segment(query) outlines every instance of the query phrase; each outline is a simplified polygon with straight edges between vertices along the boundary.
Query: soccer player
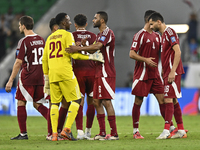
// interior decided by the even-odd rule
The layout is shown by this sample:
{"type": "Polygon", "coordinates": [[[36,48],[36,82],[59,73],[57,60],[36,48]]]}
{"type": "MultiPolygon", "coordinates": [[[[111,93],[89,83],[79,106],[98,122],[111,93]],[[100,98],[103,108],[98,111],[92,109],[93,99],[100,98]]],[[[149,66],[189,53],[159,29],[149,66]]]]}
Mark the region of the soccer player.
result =
{"type": "Polygon", "coordinates": [[[114,99],[115,94],[115,90],[116,74],[114,62],[115,44],[115,37],[113,31],[107,27],[108,16],[106,12],[102,11],[100,11],[96,13],[94,17],[93,22],[94,27],[98,27],[100,32],[97,36],[96,43],[92,45],[82,47],[76,46],[69,46],[71,47],[66,49],[67,52],[86,51],[91,51],[98,50],[100,49],[104,57],[105,61],[105,63],[103,64],[99,62],[96,63],[95,81],[94,84],[93,93],[94,105],[96,109],[97,113],[97,117],[100,129],[100,133],[93,138],[93,140],[103,140],[107,139],[106,137],[110,140],[117,140],[119,139],[117,131],[116,122],[115,112],[112,104],[111,99],[114,99]],[[103,106],[104,106],[107,112],[109,124],[110,124],[111,132],[111,136],[107,136],[106,136],[105,125],[105,114],[103,106]]]}
{"type": "MultiPolygon", "coordinates": [[[[81,93],[82,98],[78,113],[75,120],[76,120],[77,135],[77,139],[81,140],[82,139],[91,137],[91,129],[93,121],[95,114],[95,108],[93,104],[93,88],[95,76],[95,61],[89,60],[85,61],[81,60],[74,60],[73,58],[73,70],[78,81],[81,93]],[[83,113],[84,97],[86,93],[87,95],[87,104],[88,106],[86,114],[86,126],[85,133],[84,135],[83,128],[83,113]]],[[[74,17],[74,26],[75,24],[76,31],[72,33],[76,42],[80,42],[81,44],[82,39],[86,39],[87,43],[85,44],[90,45],[94,43],[96,39],[96,34],[93,33],[86,30],[87,22],[87,18],[84,14],[79,14],[74,17]]],[[[84,51],[80,52],[83,54],[87,54],[88,53],[84,51]]]]}
{"type": "Polygon", "coordinates": [[[6,92],[10,92],[14,80],[16,76],[20,69],[19,78],[19,79],[17,87],[16,96],[15,98],[18,100],[17,105],[17,116],[20,129],[20,133],[21,132],[18,136],[11,138],[11,140],[17,140],[28,139],[26,124],[27,115],[26,110],[26,103],[27,101],[31,101],[33,102],[33,106],[47,119],[47,114],[48,110],[43,104],[42,106],[42,102],[44,102],[44,95],[43,90],[44,80],[42,68],[42,56],[45,43],[44,39],[32,31],[34,23],[33,19],[29,16],[22,16],[19,20],[19,32],[25,35],[25,37],[21,39],[18,43],[16,54],[16,60],[14,64],[12,72],[8,82],[7,83],[5,88],[6,92]]]}
{"type": "Polygon", "coordinates": [[[187,135],[184,129],[182,118],[182,114],[180,106],[177,99],[181,97],[181,75],[184,74],[184,71],[181,59],[181,52],[179,44],[179,40],[178,36],[175,31],[171,28],[165,25],[163,17],[160,13],[156,12],[151,15],[150,16],[148,20],[150,24],[150,28],[155,31],[159,31],[162,35],[161,46],[161,58],[163,75],[164,85],[164,100],[166,104],[165,105],[165,124],[163,132],[156,138],[158,139],[177,138],[187,138],[187,135]],[[174,114],[178,129],[177,133],[175,135],[171,136],[169,130],[173,114],[174,114]]]}
{"type": "MultiPolygon", "coordinates": [[[[61,108],[60,106],[59,115],[58,124],[57,131],[58,129],[58,134],[60,134],[63,128],[63,126],[65,122],[66,117],[69,105],[71,104],[69,102],[68,104],[64,98],[63,97],[61,108]]],[[[48,134],[46,138],[48,140],[52,140],[52,129],[51,125],[50,112],[51,105],[50,96],[50,89],[46,90],[47,95],[48,95],[46,99],[49,99],[49,107],[47,116],[48,134]]],[[[49,26],[51,30],[51,33],[56,32],[54,31],[58,30],[59,26],[57,25],[56,20],[55,18],[52,18],[49,23],[49,26]]],[[[58,140],[62,140],[65,138],[62,138],[59,136],[58,135],[58,140]]]]}
{"type": "Polygon", "coordinates": [[[145,13],[144,18],[145,24],[143,29],[142,29],[134,35],[132,45],[130,51],[130,55],[129,53],[130,58],[135,59],[136,61],[134,72],[132,88],[132,94],[135,95],[135,99],[132,111],[133,127],[133,138],[138,139],[143,139],[144,137],[140,135],[139,130],[139,126],[140,108],[142,104],[144,96],[146,97],[149,93],[153,93],[155,96],[158,102],[160,107],[160,112],[164,119],[165,115],[164,112],[165,114],[164,93],[164,87],[159,73],[157,63],[158,65],[160,46],[160,35],[157,33],[152,31],[148,22],[148,17],[155,11],[151,10],[147,10],[145,13]]]}
{"type": "Polygon", "coordinates": [[[45,77],[45,83],[44,87],[46,91],[50,86],[51,100],[51,109],[50,113],[51,117],[51,122],[53,134],[51,135],[53,136],[52,141],[58,141],[58,134],[57,130],[59,113],[58,111],[59,105],[64,95],[66,101],[71,103],[68,110],[68,117],[64,128],[60,134],[70,140],[77,140],[73,136],[71,131],[71,127],[76,117],[79,107],[81,100],[81,95],[78,83],[76,78],[72,70],[71,58],[75,59],[90,60],[97,60],[103,62],[103,58],[101,53],[97,53],[93,55],[84,55],[77,53],[69,54],[65,52],[65,48],[69,47],[69,45],[75,45],[73,34],[65,30],[70,30],[71,21],[69,16],[65,13],[59,13],[56,17],[56,23],[59,25],[59,29],[50,35],[47,39],[44,51],[42,62],[43,70],[45,77]]]}

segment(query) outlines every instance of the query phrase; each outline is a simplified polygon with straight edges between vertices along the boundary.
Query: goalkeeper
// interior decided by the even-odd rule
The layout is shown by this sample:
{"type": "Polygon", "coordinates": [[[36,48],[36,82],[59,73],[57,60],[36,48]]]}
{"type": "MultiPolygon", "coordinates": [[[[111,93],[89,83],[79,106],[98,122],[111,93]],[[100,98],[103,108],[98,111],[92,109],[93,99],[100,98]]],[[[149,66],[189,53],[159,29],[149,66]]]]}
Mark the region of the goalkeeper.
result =
{"type": "Polygon", "coordinates": [[[59,13],[56,17],[56,22],[59,26],[59,29],[50,35],[47,39],[42,60],[43,64],[43,70],[45,77],[45,83],[44,92],[48,93],[50,87],[51,99],[52,104],[50,113],[51,117],[51,123],[53,132],[53,136],[52,141],[57,141],[58,139],[57,127],[58,121],[59,112],[58,111],[60,102],[62,101],[63,95],[67,102],[71,102],[68,112],[68,117],[64,128],[61,135],[71,140],[77,140],[73,136],[71,131],[71,127],[74,121],[81,102],[81,95],[78,83],[76,78],[72,70],[71,59],[92,60],[104,62],[102,54],[98,51],[93,54],[85,55],[78,53],[72,53],[70,54],[65,52],[65,48],[69,47],[69,45],[74,45],[74,39],[73,34],[65,30],[69,30],[71,24],[70,17],[65,13],[59,13]]]}

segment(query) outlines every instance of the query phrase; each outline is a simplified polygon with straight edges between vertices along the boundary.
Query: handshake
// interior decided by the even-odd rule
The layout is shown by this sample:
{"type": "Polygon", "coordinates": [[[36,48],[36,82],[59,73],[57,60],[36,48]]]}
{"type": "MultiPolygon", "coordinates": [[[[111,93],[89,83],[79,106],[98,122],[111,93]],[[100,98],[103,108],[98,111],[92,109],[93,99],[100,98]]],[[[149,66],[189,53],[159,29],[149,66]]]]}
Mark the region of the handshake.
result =
{"type": "Polygon", "coordinates": [[[104,59],[102,53],[101,54],[100,50],[97,50],[95,53],[91,54],[89,54],[89,60],[99,61],[100,62],[104,63],[104,59]]]}

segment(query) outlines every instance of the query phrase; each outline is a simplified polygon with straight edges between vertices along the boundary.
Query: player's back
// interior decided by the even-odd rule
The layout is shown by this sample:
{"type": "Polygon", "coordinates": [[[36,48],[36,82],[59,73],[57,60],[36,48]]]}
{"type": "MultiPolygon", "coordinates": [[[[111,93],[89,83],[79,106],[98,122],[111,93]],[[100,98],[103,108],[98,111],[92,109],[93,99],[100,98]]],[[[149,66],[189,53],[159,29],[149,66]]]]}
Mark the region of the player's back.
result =
{"type": "Polygon", "coordinates": [[[18,44],[16,56],[19,59],[23,60],[22,63],[22,69],[20,72],[20,76],[19,76],[22,81],[23,84],[26,85],[43,85],[43,80],[42,61],[43,50],[44,48],[45,42],[43,38],[36,34],[32,35],[28,35],[20,40],[18,44]]]}
{"type": "Polygon", "coordinates": [[[47,55],[42,56],[45,57],[47,56],[48,62],[49,72],[50,82],[56,82],[64,80],[68,80],[73,78],[73,74],[71,62],[71,55],[65,51],[65,48],[69,47],[69,45],[74,45],[74,39],[72,33],[69,32],[63,29],[60,29],[56,31],[49,36],[46,42],[45,49],[45,54],[47,51],[47,55]]]}
{"type": "MultiPolygon", "coordinates": [[[[76,75],[77,74],[81,74],[81,76],[94,76],[95,72],[95,62],[91,60],[74,60],[73,58],[73,69],[76,75]]],[[[94,43],[96,39],[96,35],[93,33],[89,31],[85,30],[80,30],[73,32],[73,37],[74,35],[75,42],[81,42],[81,40],[87,38],[86,45],[88,46],[94,43]]],[[[87,52],[83,51],[80,52],[83,54],[87,54],[87,52]]]]}

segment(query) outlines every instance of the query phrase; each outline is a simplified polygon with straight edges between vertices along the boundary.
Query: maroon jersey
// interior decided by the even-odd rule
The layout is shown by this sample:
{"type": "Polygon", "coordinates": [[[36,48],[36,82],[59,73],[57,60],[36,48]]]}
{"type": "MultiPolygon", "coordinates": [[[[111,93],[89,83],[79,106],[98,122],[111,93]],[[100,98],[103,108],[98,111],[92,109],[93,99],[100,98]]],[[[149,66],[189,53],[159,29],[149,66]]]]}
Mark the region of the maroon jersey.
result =
{"type": "MultiPolygon", "coordinates": [[[[163,73],[163,78],[167,77],[171,70],[173,65],[175,52],[174,51],[172,48],[175,44],[179,44],[179,40],[178,36],[174,30],[172,28],[168,27],[167,27],[164,32],[162,36],[161,53],[161,57],[163,73]]],[[[179,74],[184,74],[184,68],[183,70],[182,60],[180,60],[179,64],[176,70],[176,75],[179,74]]]]}
{"type": "Polygon", "coordinates": [[[98,33],[96,42],[101,42],[103,45],[104,46],[100,49],[105,61],[104,63],[98,62],[96,62],[97,66],[96,67],[96,72],[95,77],[116,77],[116,72],[114,62],[115,44],[115,37],[113,31],[107,27],[102,33],[98,33]]]}
{"type": "MultiPolygon", "coordinates": [[[[155,32],[150,33],[148,32],[144,29],[142,29],[134,35],[132,44],[131,49],[132,50],[136,51],[139,55],[147,58],[152,57],[156,59],[152,60],[158,64],[159,57],[160,43],[161,39],[159,34],[155,32]]],[[[156,67],[152,67],[143,62],[136,61],[134,72],[134,79],[145,80],[157,78],[157,76],[159,73],[158,68],[156,67]]]]}
{"type": "MultiPolygon", "coordinates": [[[[89,60],[74,60],[74,58],[72,61],[73,65],[73,70],[76,75],[87,76],[94,76],[95,74],[95,61],[89,60]]],[[[94,43],[96,39],[96,35],[94,33],[84,30],[78,30],[72,33],[74,37],[76,43],[77,41],[81,42],[81,39],[87,38],[87,43],[86,41],[87,46],[92,44],[94,43]]],[[[87,52],[83,51],[80,52],[83,54],[87,54],[87,52]]]]}
{"type": "Polygon", "coordinates": [[[45,42],[43,38],[36,34],[32,35],[29,35],[21,39],[18,43],[16,55],[16,58],[22,60],[22,67],[19,76],[21,79],[23,85],[43,85],[43,78],[42,61],[43,51],[45,44],[45,42]]]}

